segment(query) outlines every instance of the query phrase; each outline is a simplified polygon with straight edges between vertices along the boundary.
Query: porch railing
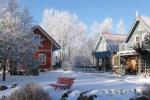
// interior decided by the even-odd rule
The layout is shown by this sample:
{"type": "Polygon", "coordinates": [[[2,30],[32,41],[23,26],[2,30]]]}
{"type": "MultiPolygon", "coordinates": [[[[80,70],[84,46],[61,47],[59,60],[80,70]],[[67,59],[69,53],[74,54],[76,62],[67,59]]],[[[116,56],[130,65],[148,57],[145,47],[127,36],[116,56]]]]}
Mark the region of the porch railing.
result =
{"type": "MultiPolygon", "coordinates": [[[[119,46],[119,51],[130,51],[134,50],[133,47],[135,44],[136,46],[138,42],[131,42],[127,43],[121,43],[119,46]]],[[[139,42],[143,49],[144,48],[150,50],[150,47],[146,42],[142,41],[143,42],[139,42]]]]}

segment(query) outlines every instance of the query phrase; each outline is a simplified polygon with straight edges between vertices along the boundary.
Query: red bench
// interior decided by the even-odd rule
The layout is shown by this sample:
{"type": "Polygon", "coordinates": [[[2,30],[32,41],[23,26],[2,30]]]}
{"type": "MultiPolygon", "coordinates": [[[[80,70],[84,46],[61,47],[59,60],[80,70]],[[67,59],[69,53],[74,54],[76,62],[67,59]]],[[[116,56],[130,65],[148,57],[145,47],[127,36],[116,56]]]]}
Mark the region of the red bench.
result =
{"type": "Polygon", "coordinates": [[[48,84],[51,86],[55,88],[55,89],[59,88],[60,89],[71,89],[69,88],[73,85],[75,78],[64,77],[60,77],[57,79],[57,83],[48,84]]]}

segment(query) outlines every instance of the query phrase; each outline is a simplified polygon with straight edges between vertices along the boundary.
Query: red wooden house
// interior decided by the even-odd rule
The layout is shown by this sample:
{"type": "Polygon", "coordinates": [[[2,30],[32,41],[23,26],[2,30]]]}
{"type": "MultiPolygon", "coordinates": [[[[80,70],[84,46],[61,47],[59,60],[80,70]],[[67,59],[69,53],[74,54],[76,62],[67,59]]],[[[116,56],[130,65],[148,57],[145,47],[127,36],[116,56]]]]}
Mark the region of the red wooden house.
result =
{"type": "Polygon", "coordinates": [[[40,47],[39,48],[35,54],[35,58],[39,60],[40,62],[39,69],[45,69],[50,70],[52,67],[52,57],[53,51],[60,49],[60,45],[42,28],[38,25],[37,25],[33,27],[32,30],[35,34],[37,34],[41,37],[42,41],[41,42],[42,46],[40,47]]]}

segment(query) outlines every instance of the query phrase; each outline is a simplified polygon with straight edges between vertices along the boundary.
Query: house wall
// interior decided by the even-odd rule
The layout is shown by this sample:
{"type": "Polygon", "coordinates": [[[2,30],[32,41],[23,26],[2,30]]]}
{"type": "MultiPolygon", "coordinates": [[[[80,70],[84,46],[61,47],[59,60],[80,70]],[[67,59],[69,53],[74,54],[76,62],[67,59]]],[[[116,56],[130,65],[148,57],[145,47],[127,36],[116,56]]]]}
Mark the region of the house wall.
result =
{"type": "Polygon", "coordinates": [[[108,50],[108,46],[107,43],[103,37],[102,36],[100,43],[96,52],[107,51],[108,50]]]}
{"type": "MultiPolygon", "coordinates": [[[[120,56],[123,60],[124,59],[126,64],[124,65],[128,66],[124,69],[126,69],[125,73],[126,71],[126,74],[137,74],[139,70],[139,72],[141,72],[140,69],[141,65],[138,65],[137,56],[138,55],[133,52],[126,52],[128,53],[124,53],[124,55],[120,56]]],[[[133,44],[137,42],[136,40],[136,36],[140,37],[139,38],[139,42],[143,42],[145,38],[145,37],[148,33],[147,29],[146,28],[145,24],[144,24],[139,21],[138,26],[137,24],[137,27],[135,23],[134,26],[130,34],[132,35],[130,36],[129,34],[128,39],[126,42],[128,46],[130,46],[135,45],[133,44]],[[135,27],[135,31],[134,29],[135,27]],[[133,30],[133,34],[132,32],[133,30]]],[[[124,50],[126,51],[130,50],[129,51],[133,49],[126,49],[124,50]]],[[[121,61],[120,59],[120,66],[121,64],[123,65],[123,62],[122,64],[121,61]]],[[[127,48],[126,46],[125,48],[127,48]]]]}
{"type": "Polygon", "coordinates": [[[137,42],[135,40],[135,36],[139,36],[140,41],[143,41],[144,36],[146,35],[147,31],[144,27],[143,24],[139,23],[136,28],[129,40],[128,42],[137,42]]]}
{"type": "Polygon", "coordinates": [[[42,65],[43,64],[39,64],[39,68],[42,69],[49,69],[50,70],[52,66],[52,47],[53,49],[52,43],[46,36],[39,31],[39,29],[35,29],[34,32],[36,34],[40,35],[42,40],[41,43],[42,44],[40,48],[39,46],[39,50],[37,50],[37,52],[35,54],[35,58],[38,59],[39,59],[39,55],[42,54],[46,54],[46,63],[42,65]]]}
{"type": "MultiPolygon", "coordinates": [[[[100,70],[104,70],[105,71],[111,68],[112,66],[111,57],[105,57],[107,58],[95,59],[95,64],[98,68],[100,70]]],[[[96,51],[97,52],[101,52],[110,50],[108,48],[108,45],[104,37],[101,35],[101,39],[96,51]]]]}

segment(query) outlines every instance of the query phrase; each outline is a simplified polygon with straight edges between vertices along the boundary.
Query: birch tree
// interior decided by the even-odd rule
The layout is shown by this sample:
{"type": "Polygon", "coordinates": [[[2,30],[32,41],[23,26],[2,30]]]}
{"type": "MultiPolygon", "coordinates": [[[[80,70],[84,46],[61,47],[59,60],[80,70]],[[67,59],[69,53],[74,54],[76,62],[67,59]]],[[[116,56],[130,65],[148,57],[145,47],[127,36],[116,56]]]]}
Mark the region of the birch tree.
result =
{"type": "Polygon", "coordinates": [[[122,19],[121,18],[117,24],[116,29],[118,34],[125,34],[125,27],[124,23],[122,19]]]}
{"type": "Polygon", "coordinates": [[[112,29],[113,25],[113,21],[112,18],[108,18],[110,17],[106,18],[101,22],[99,22],[95,21],[91,27],[91,33],[109,33],[112,29]]]}
{"type": "Polygon", "coordinates": [[[84,36],[86,32],[86,25],[82,22],[79,19],[76,15],[71,13],[67,11],[61,11],[53,9],[45,9],[43,15],[43,19],[41,25],[44,29],[48,31],[48,32],[61,46],[61,55],[60,55],[62,60],[64,64],[68,61],[70,62],[68,63],[72,63],[72,61],[73,57],[77,54],[75,54],[78,49],[81,48],[82,44],[82,40],[84,39],[84,36]]]}

